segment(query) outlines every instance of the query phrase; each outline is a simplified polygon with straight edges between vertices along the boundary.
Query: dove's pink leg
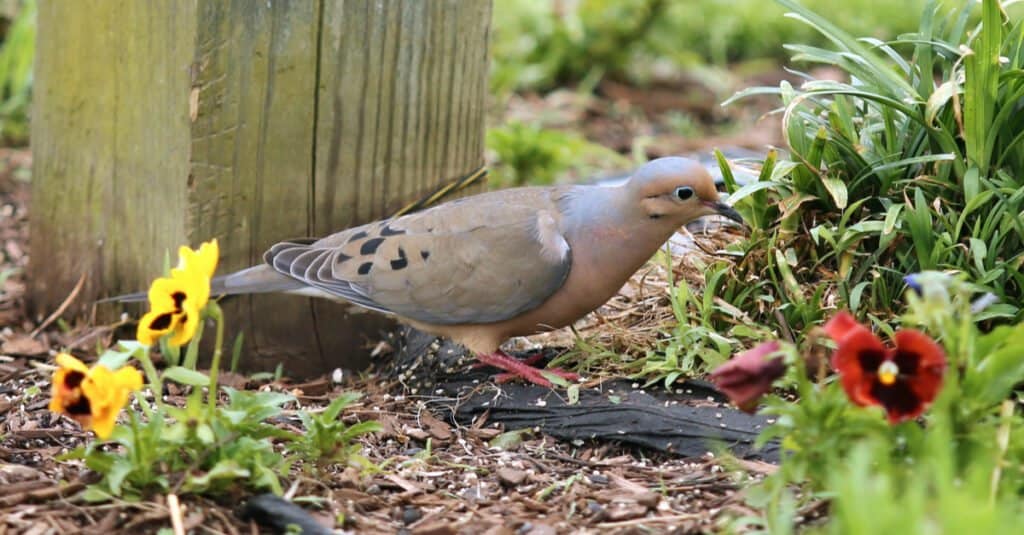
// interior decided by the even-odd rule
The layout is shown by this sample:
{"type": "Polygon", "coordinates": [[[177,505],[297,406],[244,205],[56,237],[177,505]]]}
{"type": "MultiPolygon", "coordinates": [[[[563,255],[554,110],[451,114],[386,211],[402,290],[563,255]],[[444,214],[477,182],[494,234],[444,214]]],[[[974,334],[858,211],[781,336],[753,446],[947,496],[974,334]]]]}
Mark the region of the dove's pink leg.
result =
{"type": "MultiPolygon", "coordinates": [[[[521,361],[499,350],[495,353],[483,355],[477,355],[477,359],[486,364],[505,370],[506,372],[495,376],[495,381],[501,383],[517,378],[521,378],[529,382],[542,386],[551,387],[552,383],[545,377],[541,370],[530,365],[540,359],[540,355],[527,359],[527,362],[521,361]]],[[[542,370],[570,381],[577,381],[580,375],[555,368],[542,370]]]]}

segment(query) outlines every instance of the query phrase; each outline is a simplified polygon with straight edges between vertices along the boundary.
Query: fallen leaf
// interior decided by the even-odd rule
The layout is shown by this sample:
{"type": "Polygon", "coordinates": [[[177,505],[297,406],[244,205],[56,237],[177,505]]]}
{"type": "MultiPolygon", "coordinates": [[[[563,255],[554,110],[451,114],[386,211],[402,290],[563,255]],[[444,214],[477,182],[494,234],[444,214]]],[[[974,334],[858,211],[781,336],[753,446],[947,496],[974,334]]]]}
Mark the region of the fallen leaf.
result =
{"type": "Polygon", "coordinates": [[[39,355],[47,353],[49,349],[45,344],[25,334],[15,334],[6,340],[0,347],[0,352],[10,355],[23,355],[28,356],[39,355]]]}

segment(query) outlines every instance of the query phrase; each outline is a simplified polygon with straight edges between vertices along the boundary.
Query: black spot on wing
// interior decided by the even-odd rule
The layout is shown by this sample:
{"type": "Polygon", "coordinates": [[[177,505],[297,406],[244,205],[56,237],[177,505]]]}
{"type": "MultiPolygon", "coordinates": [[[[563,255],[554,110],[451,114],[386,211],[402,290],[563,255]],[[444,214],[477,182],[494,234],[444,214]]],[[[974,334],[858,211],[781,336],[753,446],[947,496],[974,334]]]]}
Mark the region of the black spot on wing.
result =
{"type": "Polygon", "coordinates": [[[430,252],[425,250],[420,252],[421,258],[425,261],[429,258],[430,254],[430,252]]]}
{"type": "Polygon", "coordinates": [[[377,237],[375,238],[369,239],[362,243],[360,250],[360,255],[371,255],[375,253],[379,246],[383,243],[384,239],[385,238],[377,237]]]}
{"type": "Polygon", "coordinates": [[[365,231],[357,231],[359,232],[355,232],[352,236],[351,235],[348,241],[349,243],[368,237],[369,234],[365,231]]]}
{"type": "Polygon", "coordinates": [[[408,260],[405,251],[400,246],[398,249],[399,258],[390,261],[391,268],[394,270],[398,270],[403,269],[408,266],[408,260]]]}
{"type": "Polygon", "coordinates": [[[367,262],[360,265],[357,271],[359,275],[367,275],[371,271],[373,264],[372,262],[367,262]]]}
{"type": "Polygon", "coordinates": [[[379,233],[380,236],[391,236],[405,234],[407,231],[400,229],[392,229],[389,225],[384,225],[379,233]]]}

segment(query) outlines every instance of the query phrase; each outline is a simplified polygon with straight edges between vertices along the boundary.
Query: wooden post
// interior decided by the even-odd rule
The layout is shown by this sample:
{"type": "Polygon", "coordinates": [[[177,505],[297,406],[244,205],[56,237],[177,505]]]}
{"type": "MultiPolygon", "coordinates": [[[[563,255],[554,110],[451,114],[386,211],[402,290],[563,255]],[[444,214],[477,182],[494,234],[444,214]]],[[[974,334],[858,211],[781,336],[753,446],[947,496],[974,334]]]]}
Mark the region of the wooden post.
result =
{"type": "MultiPolygon", "coordinates": [[[[325,0],[321,1],[167,0],[148,2],[99,0],[68,2],[40,1],[33,131],[34,158],[31,279],[35,308],[42,313],[54,310],[84,273],[87,281],[72,311],[83,312],[95,298],[144,288],[178,245],[218,237],[222,247],[221,274],[260,261],[266,247],[281,239],[323,234],[381,217],[434,188],[482,165],[490,0],[325,0]]],[[[379,315],[350,312],[347,306],[295,297],[262,295],[226,301],[229,325],[246,333],[244,360],[248,369],[273,369],[279,362],[290,375],[305,376],[338,367],[360,368],[384,323],[379,315]]]]}

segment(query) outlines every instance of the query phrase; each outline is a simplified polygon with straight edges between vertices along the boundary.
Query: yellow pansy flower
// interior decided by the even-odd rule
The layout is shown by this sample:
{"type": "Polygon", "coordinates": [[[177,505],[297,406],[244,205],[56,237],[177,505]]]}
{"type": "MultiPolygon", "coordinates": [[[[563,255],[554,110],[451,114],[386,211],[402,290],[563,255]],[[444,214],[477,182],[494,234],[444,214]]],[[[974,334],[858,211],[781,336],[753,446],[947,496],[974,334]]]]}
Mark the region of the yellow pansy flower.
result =
{"type": "Polygon", "coordinates": [[[219,255],[217,240],[212,240],[201,245],[196,251],[182,246],[179,251],[179,264],[171,270],[171,276],[155,279],[148,292],[150,311],[141,318],[137,330],[137,340],[146,345],[151,345],[166,335],[170,335],[169,344],[176,347],[186,344],[194,335],[199,324],[201,311],[208,303],[210,292],[210,279],[214,273],[219,255]]]}
{"type": "Polygon", "coordinates": [[[69,354],[61,353],[56,358],[58,369],[54,372],[52,380],[52,396],[49,406],[51,411],[69,416],[85,428],[93,430],[99,438],[106,439],[112,433],[118,414],[128,401],[129,394],[142,388],[142,377],[139,371],[130,366],[125,366],[113,372],[101,364],[90,369],[83,363],[69,354]]]}
{"type": "Polygon", "coordinates": [[[199,322],[200,310],[195,301],[189,296],[209,292],[209,282],[206,281],[204,290],[202,281],[194,278],[164,278],[155,279],[150,288],[148,296],[151,310],[141,318],[137,328],[137,340],[146,345],[152,345],[163,336],[170,334],[169,344],[176,347],[183,345],[189,341],[194,334],[199,322]]]}
{"type": "Polygon", "coordinates": [[[195,303],[198,309],[202,309],[206,304],[209,298],[209,281],[213,277],[219,257],[219,246],[217,240],[213,239],[207,242],[202,243],[196,251],[184,246],[179,248],[179,263],[171,272],[171,277],[185,281],[191,286],[192,293],[188,294],[189,298],[195,303]]]}

